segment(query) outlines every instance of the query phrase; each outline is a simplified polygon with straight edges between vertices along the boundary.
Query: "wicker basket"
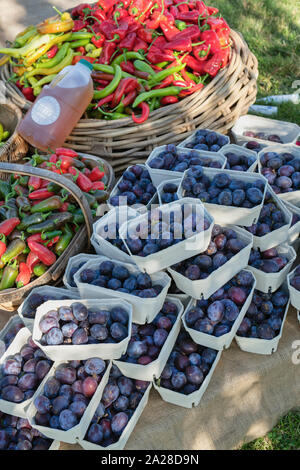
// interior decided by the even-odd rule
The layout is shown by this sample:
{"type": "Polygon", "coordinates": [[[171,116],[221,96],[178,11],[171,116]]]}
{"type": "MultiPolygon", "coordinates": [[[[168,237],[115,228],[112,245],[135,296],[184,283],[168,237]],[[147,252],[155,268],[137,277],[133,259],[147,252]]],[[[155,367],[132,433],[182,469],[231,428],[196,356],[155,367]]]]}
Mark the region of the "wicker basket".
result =
{"type": "Polygon", "coordinates": [[[10,175],[15,173],[28,176],[35,175],[56,183],[69,191],[80,207],[84,215],[85,223],[76,234],[67,248],[52,266],[41,276],[35,279],[27,285],[19,289],[15,288],[0,291],[0,308],[9,310],[21,304],[25,298],[33,288],[50,283],[57,282],[63,274],[69,258],[83,251],[88,251],[90,245],[90,241],[92,230],[92,215],[87,201],[80,189],[71,181],[64,177],[44,169],[16,164],[4,163],[0,163],[0,172],[5,174],[8,178],[10,175]]]}
{"type": "MultiPolygon", "coordinates": [[[[129,118],[112,121],[89,119],[81,119],[69,137],[67,143],[73,149],[99,155],[107,159],[117,172],[124,169],[131,163],[144,162],[154,147],[170,143],[178,143],[188,137],[196,128],[205,127],[224,133],[231,129],[238,118],[247,113],[249,106],[255,102],[257,91],[258,63],[256,58],[250,51],[241,34],[231,30],[231,37],[233,44],[230,65],[223,70],[202,90],[185,98],[178,103],[166,106],[152,112],[149,119],[143,124],[137,125],[129,118]]],[[[32,104],[26,101],[15,85],[7,81],[11,73],[9,66],[5,65],[0,70],[0,76],[6,84],[8,94],[15,104],[25,111],[32,104]]]]}
{"type": "Polygon", "coordinates": [[[11,162],[18,161],[25,157],[28,150],[28,144],[16,133],[16,128],[22,117],[22,113],[18,107],[12,103],[7,102],[3,103],[0,103],[0,123],[4,126],[5,130],[9,131],[11,135],[3,147],[0,147],[0,161],[4,161],[11,162]]]}

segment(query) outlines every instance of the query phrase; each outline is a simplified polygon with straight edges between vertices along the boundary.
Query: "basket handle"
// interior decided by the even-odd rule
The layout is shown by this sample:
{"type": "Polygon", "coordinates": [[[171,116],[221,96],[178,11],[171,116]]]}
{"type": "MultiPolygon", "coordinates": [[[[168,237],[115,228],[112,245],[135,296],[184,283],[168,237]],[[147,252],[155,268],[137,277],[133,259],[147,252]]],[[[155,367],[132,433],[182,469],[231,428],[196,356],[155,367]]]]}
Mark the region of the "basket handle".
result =
{"type": "Polygon", "coordinates": [[[88,240],[88,249],[90,246],[90,240],[92,232],[92,228],[93,220],[91,211],[88,203],[84,195],[80,189],[73,182],[62,176],[54,173],[48,170],[43,169],[29,166],[25,165],[8,163],[4,162],[0,162],[0,172],[14,173],[26,176],[30,176],[34,175],[58,184],[69,191],[72,195],[80,207],[84,216],[86,226],[87,230],[88,240]]]}

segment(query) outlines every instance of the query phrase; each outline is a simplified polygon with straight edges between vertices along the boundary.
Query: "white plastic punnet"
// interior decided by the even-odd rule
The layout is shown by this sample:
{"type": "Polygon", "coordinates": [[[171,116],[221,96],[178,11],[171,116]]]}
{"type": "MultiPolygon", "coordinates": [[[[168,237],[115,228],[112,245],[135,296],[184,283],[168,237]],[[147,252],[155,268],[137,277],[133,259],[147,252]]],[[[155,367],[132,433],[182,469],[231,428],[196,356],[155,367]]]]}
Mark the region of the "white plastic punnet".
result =
{"type": "MultiPolygon", "coordinates": [[[[278,154],[289,153],[293,154],[295,158],[300,160],[300,147],[289,145],[278,144],[271,146],[265,148],[258,153],[258,159],[259,157],[258,166],[259,172],[262,174],[263,167],[261,163],[261,158],[265,153],[270,152],[274,152],[278,154]]],[[[299,204],[300,196],[300,189],[296,190],[289,192],[283,193],[279,193],[278,196],[285,202],[289,202],[296,205],[299,204]]]]}
{"type": "Polygon", "coordinates": [[[176,299],[178,299],[183,305],[185,309],[191,298],[189,295],[183,293],[179,294],[175,294],[170,292],[170,293],[168,294],[176,299]]]}
{"type": "Polygon", "coordinates": [[[298,266],[287,276],[288,290],[289,288],[290,297],[290,301],[292,306],[297,309],[298,313],[298,317],[299,316],[300,304],[300,291],[299,291],[292,286],[291,281],[295,275],[295,272],[298,267],[298,266]]]}
{"type": "Polygon", "coordinates": [[[94,259],[97,255],[82,253],[79,254],[74,256],[70,258],[66,267],[65,272],[63,278],[63,282],[66,288],[70,291],[78,294],[78,289],[70,284],[70,272],[72,268],[78,268],[83,262],[84,264],[90,260],[94,259]]]}
{"type": "Polygon", "coordinates": [[[105,234],[104,227],[108,226],[111,231],[112,229],[112,236],[115,232],[115,224],[118,223],[120,227],[125,221],[130,220],[140,215],[140,213],[128,206],[123,206],[119,207],[116,207],[111,210],[105,215],[93,224],[93,235],[91,241],[94,247],[97,254],[100,255],[106,256],[111,259],[127,263],[132,263],[131,256],[120,249],[105,239],[105,234]]]}
{"type": "MultiPolygon", "coordinates": [[[[257,354],[266,355],[270,355],[277,351],[278,346],[280,339],[282,336],[283,329],[289,308],[290,305],[290,301],[288,301],[285,312],[280,332],[277,337],[276,337],[271,340],[266,340],[258,338],[253,338],[243,337],[236,335],[235,339],[240,349],[246,352],[257,354]]],[[[288,293],[287,287],[285,287],[286,292],[288,293]]]]}
{"type": "MultiPolygon", "coordinates": [[[[210,224],[209,228],[207,230],[197,233],[189,238],[185,239],[178,243],[156,253],[143,257],[135,255],[131,255],[134,263],[143,271],[145,271],[150,274],[163,270],[174,264],[189,258],[202,251],[205,251],[209,244],[214,223],[214,219],[207,211],[203,205],[199,200],[191,198],[184,198],[182,199],[159,207],[159,210],[166,214],[170,213],[175,208],[181,207],[185,205],[190,206],[197,207],[204,217],[209,220],[210,224]]],[[[125,240],[128,233],[135,229],[140,223],[148,221],[148,213],[137,218],[122,225],[120,229],[120,235],[130,253],[130,251],[125,240]]]]}
{"type": "Polygon", "coordinates": [[[96,410],[104,389],[107,384],[112,363],[109,360],[106,370],[98,387],[91,399],[81,419],[77,425],[67,431],[62,430],[36,424],[35,420],[35,416],[37,412],[34,402],[37,397],[43,394],[45,384],[49,378],[55,376],[55,371],[59,366],[68,361],[59,361],[54,363],[49,372],[43,380],[33,397],[30,404],[27,409],[26,416],[28,419],[31,426],[38,430],[48,438],[72,444],[76,443],[81,436],[87,421],[89,422],[96,410]]]}
{"type": "MultiPolygon", "coordinates": [[[[285,224],[281,227],[261,237],[253,235],[253,247],[262,251],[265,251],[278,245],[286,241],[288,236],[290,227],[292,220],[292,215],[290,211],[287,207],[285,203],[278,197],[269,185],[267,187],[267,192],[271,193],[273,201],[277,208],[282,212],[284,216],[285,224]]],[[[299,234],[300,232],[300,222],[299,224],[299,234]]],[[[300,215],[300,209],[299,212],[300,215]]]]}
{"type": "Polygon", "coordinates": [[[18,310],[18,314],[24,323],[27,328],[32,332],[34,323],[34,318],[27,318],[24,314],[31,296],[33,294],[47,295],[53,297],[52,300],[59,300],[65,297],[72,299],[79,299],[80,297],[77,287],[75,292],[71,292],[70,290],[53,286],[44,285],[44,286],[34,288],[29,294],[23,303],[19,306],[18,310]]]}
{"type": "MultiPolygon", "coordinates": [[[[214,204],[203,202],[205,207],[214,218],[216,223],[221,225],[230,222],[237,225],[250,226],[258,220],[261,209],[262,209],[267,189],[267,180],[261,175],[255,173],[226,170],[221,170],[209,168],[203,168],[203,174],[211,180],[218,174],[225,173],[232,179],[240,180],[246,183],[253,183],[257,180],[261,180],[264,185],[263,199],[260,204],[252,208],[247,208],[214,204]]],[[[187,169],[183,176],[182,181],[177,193],[179,198],[185,198],[186,191],[182,187],[182,183],[188,171],[187,169]]]]}
{"type": "Polygon", "coordinates": [[[198,406],[211,380],[216,367],[222,355],[222,351],[218,351],[217,355],[208,374],[205,378],[202,384],[198,390],[188,395],[187,395],[159,386],[154,380],[153,385],[154,387],[160,395],[163,400],[169,403],[179,406],[187,408],[191,408],[194,406],[198,406]]]}
{"type": "Polygon", "coordinates": [[[124,376],[139,380],[151,381],[155,378],[158,378],[161,374],[164,368],[168,358],[173,348],[181,327],[181,319],[183,311],[183,307],[182,303],[178,300],[171,296],[167,296],[167,299],[177,305],[178,310],[178,314],[177,319],[169,333],[169,334],[161,350],[157,359],[146,365],[136,364],[125,362],[118,360],[113,361],[114,363],[120,370],[124,376]]]}
{"type": "MultiPolygon", "coordinates": [[[[117,442],[106,447],[102,447],[101,445],[94,444],[84,439],[88,430],[91,420],[93,416],[90,416],[89,422],[86,418],[84,421],[84,426],[82,426],[81,438],[78,439],[78,443],[83,449],[88,450],[102,450],[106,451],[115,450],[123,450],[140,417],[146,406],[148,402],[150,390],[151,390],[152,384],[150,383],[132,416],[117,442]]],[[[98,406],[101,400],[97,401],[97,406],[98,406]]]]}
{"type": "MultiPolygon", "coordinates": [[[[31,332],[24,326],[17,334],[15,338],[9,347],[6,351],[1,358],[0,363],[0,369],[7,358],[14,355],[19,353],[22,348],[28,341],[31,336],[31,332]]],[[[27,418],[26,410],[32,399],[32,397],[20,403],[16,403],[0,399],[0,411],[9,414],[22,418],[27,418]]]]}
{"type": "MultiPolygon", "coordinates": [[[[86,283],[81,282],[80,277],[81,272],[85,269],[98,269],[100,264],[105,261],[112,261],[108,258],[100,255],[97,260],[88,262],[83,268],[76,273],[75,280],[82,298],[102,299],[109,298],[123,299],[132,305],[132,314],[133,322],[140,324],[148,323],[152,321],[161,309],[165,300],[169,288],[171,283],[171,278],[164,272],[158,272],[151,275],[152,281],[163,286],[163,289],[159,295],[154,298],[142,298],[131,294],[120,292],[107,288],[101,287],[86,283]]],[[[118,261],[113,261],[117,265],[125,266],[131,274],[136,274],[140,273],[140,271],[134,264],[126,264],[118,261]]]]}
{"type": "Polygon", "coordinates": [[[0,359],[1,357],[7,349],[4,340],[6,335],[9,331],[11,327],[12,329],[16,324],[21,323],[23,323],[23,327],[25,326],[23,321],[22,320],[19,316],[20,315],[15,315],[11,317],[0,332],[0,359]]]}
{"type": "Polygon", "coordinates": [[[284,144],[291,144],[296,142],[297,138],[300,133],[299,125],[288,122],[280,121],[248,114],[240,117],[235,124],[231,131],[237,144],[241,145],[246,142],[256,140],[261,143],[267,143],[268,145],[272,145],[272,141],[267,141],[260,139],[249,137],[242,135],[246,131],[251,131],[255,133],[263,132],[269,135],[273,135],[275,134],[279,136],[284,144]]]}
{"type": "Polygon", "coordinates": [[[267,273],[254,267],[249,265],[248,268],[254,275],[256,279],[256,289],[262,292],[266,293],[275,292],[283,283],[286,279],[289,272],[297,256],[295,250],[290,246],[286,244],[282,244],[276,247],[279,255],[285,256],[288,260],[287,265],[277,273],[267,273]]]}
{"type": "Polygon", "coordinates": [[[123,340],[118,343],[108,343],[90,344],[74,345],[70,344],[54,345],[42,345],[40,341],[42,337],[42,333],[39,327],[39,323],[42,318],[48,311],[57,309],[63,306],[70,306],[79,299],[71,299],[73,300],[55,301],[49,301],[43,304],[37,309],[33,331],[33,340],[44,352],[52,361],[69,360],[84,360],[93,357],[98,357],[104,360],[119,359],[125,353],[131,336],[132,314],[132,306],[124,300],[120,299],[80,299],[80,303],[84,305],[89,309],[104,309],[109,311],[115,307],[122,307],[127,311],[129,316],[128,329],[128,336],[123,340]]]}
{"type": "Polygon", "coordinates": [[[224,285],[238,273],[243,269],[247,267],[253,241],[252,235],[248,232],[240,227],[230,225],[226,225],[226,228],[232,228],[237,234],[239,239],[247,245],[243,249],[218,269],[212,272],[206,279],[193,281],[184,276],[180,273],[172,269],[172,267],[168,268],[168,271],[171,275],[178,289],[195,299],[200,299],[202,298],[207,299],[215,292],[224,285]]]}
{"type": "MultiPolygon", "coordinates": [[[[198,131],[196,131],[191,134],[191,135],[181,142],[178,146],[178,148],[187,148],[190,150],[192,149],[188,147],[185,147],[190,144],[194,141],[195,136],[197,132],[198,131]]],[[[227,146],[230,142],[230,138],[229,137],[214,130],[206,129],[202,129],[205,130],[206,130],[210,132],[214,132],[218,137],[224,137],[227,141],[227,146]]],[[[225,147],[222,147],[219,152],[223,152],[223,148],[225,147]]],[[[208,151],[207,151],[209,153],[213,153],[208,151]]]]}
{"type": "MultiPolygon", "coordinates": [[[[162,152],[166,149],[167,145],[163,145],[165,146],[156,147],[151,153],[146,161],[146,167],[150,174],[153,184],[157,188],[163,182],[170,181],[174,179],[182,178],[183,173],[178,171],[167,170],[161,169],[155,169],[150,167],[151,160],[158,156],[162,152]]],[[[207,161],[207,165],[213,161],[217,161],[221,164],[221,168],[225,168],[226,162],[227,161],[222,152],[213,152],[196,150],[185,148],[178,146],[177,148],[177,152],[179,155],[183,155],[191,151],[195,152],[199,158],[207,161]]]]}
{"type": "Polygon", "coordinates": [[[228,144],[223,147],[222,148],[222,152],[227,159],[226,154],[228,153],[232,153],[248,157],[252,157],[254,160],[252,165],[248,168],[247,172],[255,172],[258,164],[258,157],[257,153],[249,149],[239,146],[235,144],[228,144]]]}
{"type": "Polygon", "coordinates": [[[200,332],[186,325],[185,317],[188,311],[195,306],[197,301],[196,299],[192,299],[186,309],[182,320],[184,327],[189,334],[192,338],[194,342],[202,346],[205,346],[214,349],[219,350],[228,349],[230,346],[243,319],[251,303],[254,291],[256,284],[255,278],[253,275],[253,285],[251,291],[242,307],[238,316],[234,323],[230,332],[222,336],[218,337],[200,332]]]}
{"type": "Polygon", "coordinates": [[[179,186],[181,181],[181,178],[176,178],[178,179],[174,179],[161,182],[157,188],[157,191],[159,202],[160,205],[166,204],[165,203],[161,201],[163,200],[161,198],[165,184],[170,183],[177,185],[177,190],[179,186]]]}
{"type": "Polygon", "coordinates": [[[293,215],[297,215],[299,218],[298,222],[297,222],[293,225],[292,226],[292,222],[288,231],[288,235],[287,242],[290,244],[294,244],[297,239],[299,238],[300,230],[300,208],[292,204],[287,201],[284,201],[284,204],[289,212],[292,214],[293,219],[293,215]]]}

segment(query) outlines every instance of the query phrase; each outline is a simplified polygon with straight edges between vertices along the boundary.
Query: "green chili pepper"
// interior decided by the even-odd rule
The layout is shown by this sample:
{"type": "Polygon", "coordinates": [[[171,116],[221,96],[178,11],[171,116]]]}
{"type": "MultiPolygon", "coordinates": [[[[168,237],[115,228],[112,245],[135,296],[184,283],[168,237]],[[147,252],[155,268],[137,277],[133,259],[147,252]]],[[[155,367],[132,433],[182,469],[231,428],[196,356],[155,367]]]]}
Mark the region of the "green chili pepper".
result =
{"type": "Polygon", "coordinates": [[[179,29],[180,31],[184,31],[182,30],[186,29],[187,25],[184,21],[179,20],[175,20],[175,24],[178,30],[179,29]]]}
{"type": "Polygon", "coordinates": [[[48,162],[49,158],[49,156],[45,155],[40,155],[36,153],[32,156],[31,162],[33,163],[33,166],[35,166],[39,165],[44,162],[48,162]]]}
{"type": "Polygon", "coordinates": [[[149,64],[148,64],[144,61],[139,60],[135,60],[134,62],[134,66],[137,70],[148,73],[151,75],[156,75],[156,73],[149,64]]]}
{"type": "Polygon", "coordinates": [[[79,31],[80,32],[73,32],[70,37],[69,40],[70,41],[75,41],[83,39],[90,39],[94,36],[93,35],[92,33],[79,31]]]}
{"type": "Polygon", "coordinates": [[[161,89],[156,89],[146,92],[144,92],[137,96],[132,106],[133,108],[137,107],[140,103],[144,102],[156,97],[160,97],[179,94],[181,91],[185,89],[186,88],[181,87],[171,86],[172,87],[168,87],[161,89]]]}
{"type": "Polygon", "coordinates": [[[81,210],[79,209],[73,214],[73,218],[72,220],[75,225],[79,225],[83,223],[85,221],[84,216],[81,210]]]}
{"type": "Polygon", "coordinates": [[[44,77],[35,84],[33,88],[39,88],[43,86],[43,85],[51,82],[57,75],[58,74],[51,74],[53,75],[48,75],[44,77]]]}
{"type": "Polygon", "coordinates": [[[93,195],[98,203],[99,204],[106,201],[109,197],[109,193],[107,191],[103,190],[97,190],[93,192],[93,195]]]}
{"type": "Polygon", "coordinates": [[[5,205],[7,208],[7,210],[6,215],[8,219],[12,218],[17,217],[19,216],[19,212],[14,199],[11,199],[7,201],[5,205]]]}
{"type": "Polygon", "coordinates": [[[2,220],[6,220],[7,219],[6,212],[6,208],[2,206],[0,208],[0,218],[2,218],[2,220]]]}
{"type": "Polygon", "coordinates": [[[16,204],[19,209],[20,210],[26,212],[30,211],[31,207],[31,205],[28,199],[24,196],[18,196],[16,199],[16,204]]]}
{"type": "Polygon", "coordinates": [[[115,113],[107,113],[104,118],[105,119],[112,120],[116,120],[130,117],[126,114],[114,112],[115,113]]]}
{"type": "Polygon", "coordinates": [[[109,95],[114,92],[117,87],[118,86],[122,76],[122,71],[120,66],[115,64],[114,69],[114,77],[112,81],[102,90],[94,92],[94,99],[100,99],[105,97],[109,95]]]}
{"type": "Polygon", "coordinates": [[[31,71],[27,73],[25,78],[28,78],[37,75],[50,75],[55,74],[59,72],[65,67],[71,65],[73,58],[73,54],[74,56],[72,49],[69,49],[64,59],[62,60],[56,65],[51,68],[36,68],[31,71]]]}
{"type": "Polygon", "coordinates": [[[27,245],[23,252],[23,254],[29,254],[30,250],[28,246],[27,245]]]}
{"type": "Polygon", "coordinates": [[[53,230],[55,231],[50,231],[44,232],[41,234],[41,238],[44,240],[50,240],[56,237],[56,236],[60,236],[62,235],[62,231],[56,230],[57,231],[53,230]]]}
{"type": "Polygon", "coordinates": [[[38,264],[33,267],[33,272],[35,276],[39,277],[43,275],[47,270],[49,268],[43,264],[38,264]]]}
{"type": "Polygon", "coordinates": [[[29,226],[43,222],[51,213],[41,214],[43,213],[36,213],[24,217],[22,220],[22,221],[18,226],[17,228],[20,230],[26,230],[29,226]]]}
{"type": "Polygon", "coordinates": [[[143,61],[144,59],[144,58],[141,54],[137,52],[130,51],[115,58],[111,64],[112,66],[119,65],[126,59],[127,60],[135,60],[135,59],[143,61]]]}
{"type": "Polygon", "coordinates": [[[44,232],[53,231],[58,229],[64,225],[66,223],[71,221],[73,217],[73,214],[69,212],[62,212],[60,213],[51,215],[48,219],[40,223],[35,224],[31,225],[27,228],[27,232],[31,234],[41,233],[44,232]]]}
{"type": "Polygon", "coordinates": [[[4,265],[14,258],[16,258],[19,254],[23,252],[26,247],[26,243],[21,239],[14,239],[9,245],[4,253],[1,258],[1,263],[4,265]]]}
{"type": "Polygon", "coordinates": [[[154,86],[161,82],[163,80],[170,75],[172,75],[180,71],[187,66],[185,65],[187,64],[180,64],[180,65],[163,70],[150,77],[149,82],[148,80],[149,86],[154,86]]]}
{"type": "Polygon", "coordinates": [[[17,260],[15,260],[13,264],[9,265],[6,266],[3,272],[0,284],[0,290],[3,290],[8,289],[13,287],[19,271],[18,268],[17,260]]]}
{"type": "Polygon", "coordinates": [[[8,182],[1,180],[0,181],[0,193],[1,199],[5,199],[8,194],[10,194],[11,190],[11,186],[8,182]]]}
{"type": "Polygon", "coordinates": [[[54,251],[59,257],[66,249],[70,243],[73,237],[73,232],[69,227],[67,223],[63,231],[63,235],[60,237],[59,241],[55,244],[54,251]]]}
{"type": "Polygon", "coordinates": [[[70,46],[73,50],[74,49],[78,47],[83,47],[89,44],[90,40],[91,39],[81,39],[76,41],[75,41],[70,44],[70,46]]]}
{"type": "Polygon", "coordinates": [[[87,200],[89,204],[90,208],[92,208],[96,206],[94,205],[98,206],[96,198],[92,195],[92,194],[85,192],[83,193],[87,200]]]}
{"type": "Polygon", "coordinates": [[[47,190],[50,192],[59,193],[61,189],[61,188],[62,187],[57,184],[53,182],[50,182],[47,186],[47,190]]]}
{"type": "Polygon", "coordinates": [[[9,138],[10,135],[10,132],[8,131],[4,131],[2,135],[2,139],[0,140],[5,141],[9,138]]]}
{"type": "Polygon", "coordinates": [[[26,43],[36,35],[37,35],[37,28],[34,26],[29,26],[24,32],[24,33],[17,37],[16,38],[13,46],[17,48],[23,47],[26,43]]]}
{"type": "Polygon", "coordinates": [[[32,213],[43,212],[47,212],[55,210],[59,210],[61,207],[63,202],[59,196],[53,196],[51,197],[46,199],[37,204],[30,208],[32,213]]]}

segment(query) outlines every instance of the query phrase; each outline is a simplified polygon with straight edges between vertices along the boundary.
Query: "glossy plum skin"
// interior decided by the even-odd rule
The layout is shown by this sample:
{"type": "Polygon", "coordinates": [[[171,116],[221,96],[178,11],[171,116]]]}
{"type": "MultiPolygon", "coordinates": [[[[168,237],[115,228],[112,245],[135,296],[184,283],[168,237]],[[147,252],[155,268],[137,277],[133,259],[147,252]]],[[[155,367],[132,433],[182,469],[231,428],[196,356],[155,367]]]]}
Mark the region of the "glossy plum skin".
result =
{"type": "MultiPolygon", "coordinates": [[[[276,202],[269,191],[267,191],[263,207],[260,214],[258,221],[250,227],[243,227],[255,236],[260,237],[264,236],[288,224],[287,223],[285,216],[282,210],[278,207],[276,202]]],[[[295,219],[295,224],[297,221],[295,219]]]]}
{"type": "Polygon", "coordinates": [[[128,205],[128,206],[137,205],[147,205],[156,193],[156,190],[152,183],[148,170],[140,165],[135,165],[128,168],[123,174],[121,181],[117,185],[117,189],[116,194],[109,199],[109,203],[113,206],[128,205]]]}
{"type": "Polygon", "coordinates": [[[246,171],[253,165],[256,160],[255,156],[244,155],[237,152],[226,152],[228,153],[224,153],[224,154],[227,159],[227,163],[225,167],[226,169],[238,171],[246,171]]]}
{"type": "Polygon", "coordinates": [[[50,447],[53,441],[46,437],[38,431],[31,427],[27,419],[17,417],[0,412],[0,450],[48,450],[50,447]]]}
{"type": "Polygon", "coordinates": [[[247,247],[245,243],[238,239],[237,233],[233,230],[229,230],[216,224],[213,229],[211,241],[206,251],[170,267],[192,281],[207,279],[209,275],[222,266],[244,248],[247,247]]]}
{"type": "Polygon", "coordinates": [[[42,418],[44,426],[65,431],[67,431],[79,423],[88,405],[99,385],[107,368],[108,362],[96,357],[83,361],[73,361],[59,364],[55,370],[54,375],[48,378],[44,387],[43,393],[35,399],[34,404],[37,411],[35,418],[37,424],[42,418]]]}
{"type": "Polygon", "coordinates": [[[249,265],[268,274],[280,272],[288,263],[289,261],[287,257],[279,254],[278,250],[275,247],[264,252],[260,252],[260,250],[256,250],[252,249],[249,260],[249,265]]]}
{"type": "Polygon", "coordinates": [[[263,152],[260,158],[261,162],[261,173],[268,179],[269,183],[276,194],[286,193],[287,192],[296,191],[300,189],[300,159],[293,154],[282,150],[282,152],[263,152]]]}
{"type": "Polygon", "coordinates": [[[92,443],[102,447],[106,447],[117,442],[127,425],[140,402],[146,390],[148,389],[150,382],[131,379],[122,375],[118,368],[114,365],[111,370],[108,382],[104,389],[102,398],[92,419],[84,439],[92,443]]]}
{"type": "MultiPolygon", "coordinates": [[[[36,310],[39,306],[46,302],[50,300],[63,300],[71,298],[72,294],[65,289],[65,293],[56,293],[52,292],[48,294],[30,293],[27,298],[22,311],[22,315],[27,318],[33,319],[35,318],[36,310]]],[[[75,270],[77,271],[80,266],[75,270]]],[[[75,283],[73,287],[76,287],[75,283]]]]}
{"type": "Polygon", "coordinates": [[[266,340],[270,340],[276,337],[280,332],[285,312],[289,299],[289,295],[283,290],[280,287],[276,292],[268,294],[255,290],[252,301],[246,314],[237,332],[237,336],[252,338],[256,338],[266,340]]]}
{"type": "Polygon", "coordinates": [[[246,301],[251,292],[254,282],[254,278],[252,274],[247,271],[242,270],[224,286],[214,293],[209,299],[196,301],[194,305],[185,313],[185,320],[187,327],[203,333],[218,337],[222,336],[230,332],[238,316],[243,305],[246,301]]]}
{"type": "Polygon", "coordinates": [[[158,386],[186,395],[189,395],[200,388],[211,368],[217,356],[217,351],[215,350],[198,345],[192,340],[186,331],[182,329],[179,334],[173,349],[168,359],[160,378],[157,382],[158,386]]]}
{"type": "Polygon", "coordinates": [[[220,135],[213,131],[206,129],[199,129],[195,134],[193,138],[189,143],[185,144],[185,148],[195,149],[197,150],[217,152],[230,141],[228,139],[226,136],[220,135]]]}
{"type": "MultiPolygon", "coordinates": [[[[89,310],[80,302],[75,302],[69,307],[60,307],[57,312],[61,312],[57,326],[53,326],[47,333],[42,336],[41,343],[50,346],[54,344],[67,345],[79,345],[105,343],[117,343],[124,340],[128,336],[129,326],[129,316],[126,310],[120,306],[112,308],[110,311],[93,308],[89,310]],[[67,318],[66,322],[60,318],[67,318]],[[73,319],[69,321],[71,314],[73,319]],[[53,333],[52,337],[49,336],[53,333]]],[[[44,315],[40,321],[44,323],[49,317],[52,321],[52,316],[57,311],[51,311],[44,315]]]]}
{"type": "Polygon", "coordinates": [[[165,204],[178,200],[177,192],[179,184],[176,184],[171,182],[169,183],[165,183],[162,189],[161,195],[160,195],[162,203],[165,204]]]}

